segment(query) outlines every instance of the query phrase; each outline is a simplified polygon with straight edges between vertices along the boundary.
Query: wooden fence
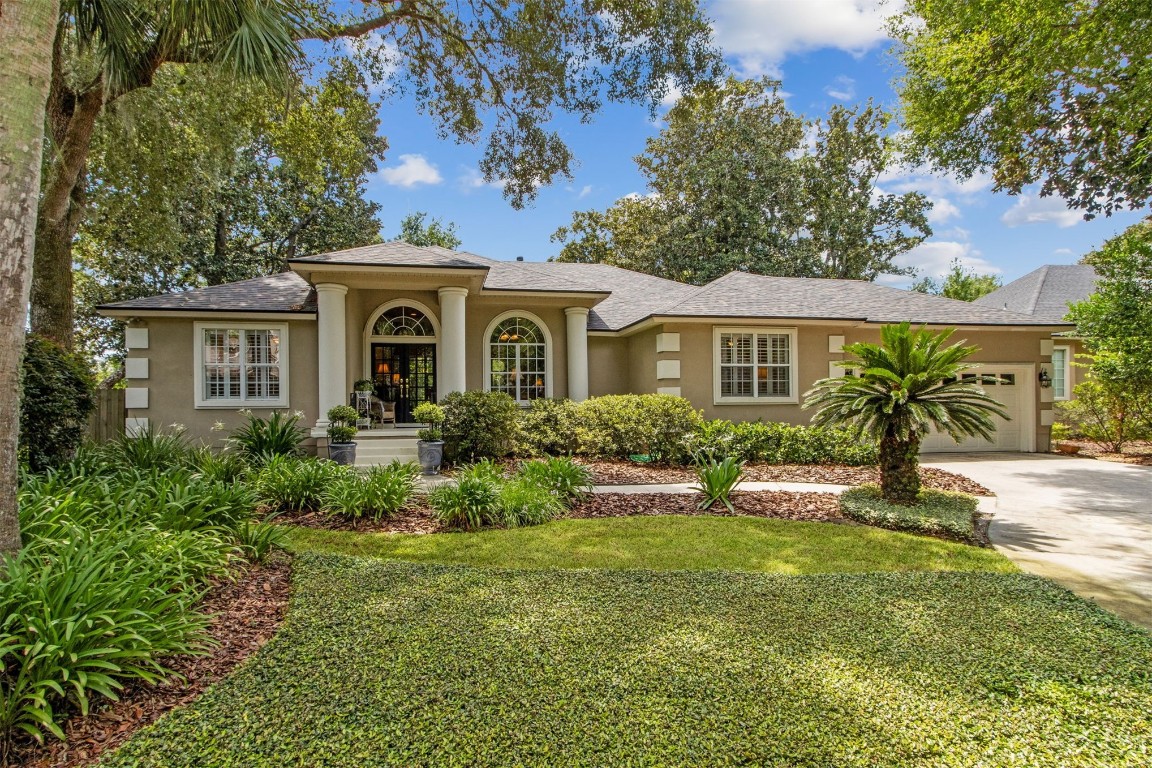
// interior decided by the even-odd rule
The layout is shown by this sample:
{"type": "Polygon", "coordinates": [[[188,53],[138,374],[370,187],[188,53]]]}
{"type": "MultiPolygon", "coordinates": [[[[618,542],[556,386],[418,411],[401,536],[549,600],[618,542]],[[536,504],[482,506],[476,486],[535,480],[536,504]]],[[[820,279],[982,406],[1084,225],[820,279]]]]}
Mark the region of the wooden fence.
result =
{"type": "Polygon", "coordinates": [[[97,389],[95,393],[95,400],[96,406],[90,416],[88,427],[88,438],[97,443],[103,443],[117,438],[124,433],[125,423],[125,389],[97,389]]]}

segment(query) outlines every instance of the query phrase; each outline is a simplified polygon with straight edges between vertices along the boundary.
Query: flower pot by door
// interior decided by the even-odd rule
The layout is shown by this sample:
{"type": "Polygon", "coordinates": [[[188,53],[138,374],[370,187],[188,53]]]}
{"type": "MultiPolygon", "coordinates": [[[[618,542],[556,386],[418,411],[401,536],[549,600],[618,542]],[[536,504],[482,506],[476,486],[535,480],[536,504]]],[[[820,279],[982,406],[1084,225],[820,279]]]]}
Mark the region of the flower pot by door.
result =
{"type": "Polygon", "coordinates": [[[434,475],[438,474],[442,462],[444,441],[418,441],[417,445],[419,462],[424,475],[434,475]]]}
{"type": "Polygon", "coordinates": [[[328,443],[328,450],[329,459],[338,464],[345,465],[352,465],[355,463],[356,451],[356,442],[349,443],[328,443]]]}

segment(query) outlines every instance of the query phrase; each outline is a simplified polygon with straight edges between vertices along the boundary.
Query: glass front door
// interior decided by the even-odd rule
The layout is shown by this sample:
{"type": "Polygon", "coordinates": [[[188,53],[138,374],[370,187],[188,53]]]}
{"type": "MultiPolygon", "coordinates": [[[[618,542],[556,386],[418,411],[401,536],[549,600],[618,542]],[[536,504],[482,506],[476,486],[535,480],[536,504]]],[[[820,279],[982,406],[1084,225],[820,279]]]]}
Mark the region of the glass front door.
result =
{"type": "Polygon", "coordinates": [[[435,344],[373,343],[371,347],[373,377],[376,395],[386,402],[396,403],[396,423],[413,423],[412,412],[421,402],[436,402],[435,369],[435,344]]]}

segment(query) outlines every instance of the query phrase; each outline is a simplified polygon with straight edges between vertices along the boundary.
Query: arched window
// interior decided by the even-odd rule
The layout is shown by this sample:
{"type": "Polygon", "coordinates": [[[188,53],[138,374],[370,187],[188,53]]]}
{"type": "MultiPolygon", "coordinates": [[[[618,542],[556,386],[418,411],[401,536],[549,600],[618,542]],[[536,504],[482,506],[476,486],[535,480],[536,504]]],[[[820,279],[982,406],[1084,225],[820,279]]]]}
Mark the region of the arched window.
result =
{"type": "Polygon", "coordinates": [[[541,327],[535,322],[523,316],[511,316],[502,320],[495,325],[489,338],[489,390],[506,393],[519,403],[524,403],[547,396],[549,382],[547,338],[541,327]]]}
{"type": "Polygon", "coordinates": [[[391,308],[383,312],[376,321],[371,335],[378,336],[426,336],[431,337],[436,335],[434,328],[428,317],[420,310],[410,306],[400,305],[391,308]]]}

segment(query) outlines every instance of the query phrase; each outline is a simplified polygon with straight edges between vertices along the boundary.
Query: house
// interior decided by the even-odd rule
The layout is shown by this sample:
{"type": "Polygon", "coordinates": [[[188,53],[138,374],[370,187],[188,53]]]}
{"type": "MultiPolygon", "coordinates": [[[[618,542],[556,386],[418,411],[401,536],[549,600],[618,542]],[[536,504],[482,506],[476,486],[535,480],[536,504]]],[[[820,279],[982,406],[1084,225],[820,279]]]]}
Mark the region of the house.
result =
{"type": "Polygon", "coordinates": [[[324,415],[330,406],[348,402],[354,381],[371,378],[378,397],[395,404],[400,428],[373,429],[361,434],[361,455],[371,462],[404,452],[369,443],[414,434],[404,426],[416,404],[460,390],[499,390],[525,405],[539,397],[583,398],[614,393],[668,393],[685,396],[709,418],[807,423],[802,394],[819,378],[842,375],[843,345],[859,341],[878,342],[881,325],[903,321],[958,329],[957,337],[980,347],[978,360],[1012,418],[999,423],[995,441],[972,440],[958,447],[946,436],[929,436],[924,450],[1047,450],[1052,419],[1051,392],[1037,387],[1038,371],[1051,363],[1052,334],[1071,330],[1057,319],[926,295],[861,281],[770,277],[734,272],[703,286],[692,286],[607,265],[494,260],[463,252],[391,242],[291,260],[289,272],[245,281],[105,305],[102,314],[126,320],[127,430],[180,422],[192,436],[212,442],[214,423],[230,429],[240,421],[239,408],[300,410],[322,446],[324,415]]]}
{"type": "MultiPolygon", "coordinates": [[[[997,308],[1029,316],[1039,321],[1058,323],[1065,321],[1070,306],[1086,299],[1095,291],[1097,279],[1095,269],[1089,265],[1046,265],[972,302],[983,307],[997,308]]],[[[1086,352],[1083,342],[1072,331],[1058,331],[1053,336],[1049,374],[1053,399],[1059,401],[1071,399],[1074,386],[1082,381],[1085,375],[1085,368],[1071,365],[1077,356],[1086,352]]]]}

